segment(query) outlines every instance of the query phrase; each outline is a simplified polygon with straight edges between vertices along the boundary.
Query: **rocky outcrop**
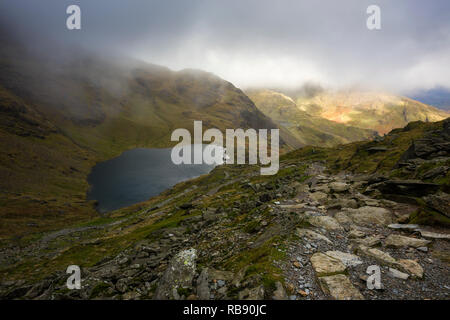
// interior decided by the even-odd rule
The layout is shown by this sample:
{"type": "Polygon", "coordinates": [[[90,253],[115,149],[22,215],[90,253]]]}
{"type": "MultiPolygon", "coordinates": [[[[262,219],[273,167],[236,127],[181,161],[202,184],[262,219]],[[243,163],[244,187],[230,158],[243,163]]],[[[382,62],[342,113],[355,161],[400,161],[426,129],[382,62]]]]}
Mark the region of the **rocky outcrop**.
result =
{"type": "Polygon", "coordinates": [[[427,206],[433,209],[449,218],[450,218],[450,194],[441,192],[441,193],[429,195],[423,198],[427,206]]]}
{"type": "Polygon", "coordinates": [[[171,299],[175,299],[177,300],[181,298],[179,291],[183,289],[191,288],[196,271],[196,267],[197,251],[194,249],[188,249],[180,252],[173,258],[161,279],[155,292],[154,299],[160,300],[171,299]]]}
{"type": "Polygon", "coordinates": [[[430,183],[423,182],[418,180],[388,180],[372,186],[372,187],[377,189],[384,194],[404,195],[420,197],[426,195],[437,192],[440,187],[438,184],[430,183]]]}

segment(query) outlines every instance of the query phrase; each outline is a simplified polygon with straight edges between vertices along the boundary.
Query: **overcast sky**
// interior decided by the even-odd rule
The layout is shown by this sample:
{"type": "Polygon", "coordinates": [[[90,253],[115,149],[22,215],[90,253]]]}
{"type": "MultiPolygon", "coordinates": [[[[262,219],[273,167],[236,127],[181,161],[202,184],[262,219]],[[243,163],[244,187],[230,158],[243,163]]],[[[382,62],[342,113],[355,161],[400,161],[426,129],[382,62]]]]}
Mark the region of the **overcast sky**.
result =
{"type": "Polygon", "coordinates": [[[313,0],[135,0],[0,0],[0,25],[18,33],[26,42],[43,43],[55,42],[80,45],[106,54],[112,52],[167,66],[173,69],[196,68],[212,72],[240,87],[258,86],[277,87],[281,86],[296,87],[310,81],[334,87],[360,86],[399,92],[443,86],[450,89],[450,1],[446,0],[331,0],[327,1],[313,0]],[[82,28],[79,32],[66,30],[66,7],[72,4],[80,5],[82,15],[82,28]],[[366,10],[371,3],[381,7],[381,30],[368,30],[366,26],[367,15],[366,10]]]}

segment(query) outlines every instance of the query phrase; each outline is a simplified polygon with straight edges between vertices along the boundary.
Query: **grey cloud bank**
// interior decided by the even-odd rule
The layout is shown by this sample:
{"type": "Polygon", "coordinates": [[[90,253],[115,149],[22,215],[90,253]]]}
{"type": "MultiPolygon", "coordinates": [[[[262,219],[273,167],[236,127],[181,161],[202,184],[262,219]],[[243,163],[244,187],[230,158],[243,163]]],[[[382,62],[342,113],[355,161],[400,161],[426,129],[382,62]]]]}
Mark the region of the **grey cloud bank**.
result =
{"type": "Polygon", "coordinates": [[[344,0],[340,1],[262,0],[179,0],[159,1],[137,0],[122,1],[118,0],[41,0],[37,1],[3,0],[0,4],[0,27],[6,28],[27,43],[41,46],[50,52],[55,44],[80,46],[105,54],[113,53],[128,56],[175,69],[196,68],[212,72],[241,87],[265,86],[276,87],[298,87],[306,81],[318,82],[326,86],[337,87],[357,86],[401,92],[438,86],[450,88],[450,2],[445,0],[430,1],[410,0],[344,0]],[[80,5],[82,13],[82,29],[78,31],[66,30],[66,7],[72,4],[80,5]],[[381,8],[381,30],[369,31],[366,26],[366,8],[374,3],[381,8]]]}

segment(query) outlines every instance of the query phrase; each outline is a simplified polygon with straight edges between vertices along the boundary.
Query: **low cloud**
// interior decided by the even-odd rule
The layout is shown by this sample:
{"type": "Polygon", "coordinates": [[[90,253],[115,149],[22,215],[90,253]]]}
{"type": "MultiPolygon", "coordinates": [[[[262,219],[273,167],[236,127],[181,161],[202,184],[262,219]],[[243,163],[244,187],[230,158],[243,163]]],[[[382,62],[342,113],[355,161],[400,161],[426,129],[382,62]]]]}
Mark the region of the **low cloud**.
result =
{"type": "Polygon", "coordinates": [[[52,51],[52,43],[81,46],[103,54],[120,54],[167,66],[173,69],[196,68],[212,72],[242,88],[260,86],[293,88],[308,82],[320,83],[324,86],[341,87],[356,86],[399,92],[431,88],[437,86],[450,88],[450,2],[446,0],[426,1],[416,0],[355,0],[329,1],[271,0],[221,1],[217,0],[165,1],[131,0],[127,1],[111,0],[42,0],[33,2],[22,0],[3,0],[0,6],[1,25],[7,25],[9,30],[17,33],[25,43],[44,46],[47,51],[52,51]],[[82,11],[82,31],[72,31],[65,29],[65,8],[71,4],[78,4],[82,11]],[[381,7],[381,30],[370,31],[366,27],[366,7],[375,3],[381,7]]]}

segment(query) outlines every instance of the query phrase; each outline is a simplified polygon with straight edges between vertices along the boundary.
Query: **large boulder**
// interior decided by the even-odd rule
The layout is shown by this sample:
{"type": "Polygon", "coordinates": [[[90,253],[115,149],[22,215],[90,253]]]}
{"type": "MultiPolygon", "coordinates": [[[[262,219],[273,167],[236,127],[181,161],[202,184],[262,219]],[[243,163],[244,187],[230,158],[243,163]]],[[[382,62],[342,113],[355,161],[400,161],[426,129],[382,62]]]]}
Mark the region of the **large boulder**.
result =
{"type": "Polygon", "coordinates": [[[154,297],[155,300],[177,299],[177,290],[183,288],[191,288],[196,271],[196,265],[197,253],[195,249],[191,248],[192,249],[180,251],[170,262],[169,265],[163,275],[155,292],[154,297]]]}
{"type": "MultiPolygon", "coordinates": [[[[427,134],[423,138],[415,140],[404,154],[400,158],[399,162],[403,162],[411,159],[415,159],[419,158],[424,159],[432,159],[438,156],[450,156],[450,121],[447,117],[447,119],[443,121],[442,127],[432,131],[427,134]]],[[[409,125],[404,128],[407,129],[409,125]]]]}

